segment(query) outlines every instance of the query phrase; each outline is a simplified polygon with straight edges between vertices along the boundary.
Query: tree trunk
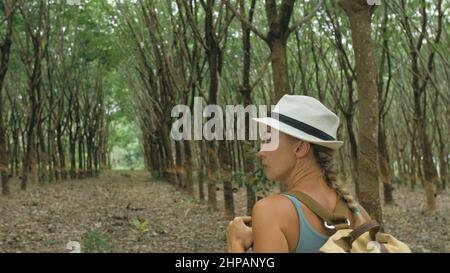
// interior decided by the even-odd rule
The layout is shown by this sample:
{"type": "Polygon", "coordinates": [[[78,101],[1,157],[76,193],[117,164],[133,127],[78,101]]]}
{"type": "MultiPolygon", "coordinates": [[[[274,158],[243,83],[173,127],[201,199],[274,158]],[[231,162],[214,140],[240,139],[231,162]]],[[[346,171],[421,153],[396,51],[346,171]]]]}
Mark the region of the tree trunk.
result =
{"type": "Polygon", "coordinates": [[[80,136],[78,138],[78,167],[77,178],[80,179],[84,178],[85,177],[84,172],[86,163],[84,161],[84,142],[80,132],[80,136]]]}
{"type": "MultiPolygon", "coordinates": [[[[49,154],[50,159],[49,160],[49,182],[52,182],[59,179],[56,177],[56,173],[55,169],[57,168],[57,164],[55,146],[55,140],[54,142],[55,136],[53,130],[54,129],[48,129],[47,134],[48,156],[49,154]]],[[[51,117],[49,117],[49,125],[48,123],[49,128],[52,128],[51,117]]]]}
{"type": "Polygon", "coordinates": [[[35,158],[35,147],[34,136],[35,126],[34,126],[36,118],[36,104],[35,100],[33,96],[30,97],[31,102],[29,111],[30,113],[28,119],[27,125],[27,129],[25,135],[25,145],[26,145],[24,153],[23,164],[23,170],[21,188],[24,192],[27,188],[30,169],[32,172],[32,176],[33,186],[36,182],[37,185],[37,180],[35,170],[36,170],[35,163],[36,165],[35,158]]]}
{"type": "MultiPolygon", "coordinates": [[[[208,99],[209,104],[213,105],[217,104],[217,97],[219,89],[219,82],[222,63],[221,56],[221,52],[219,47],[217,34],[214,29],[213,12],[214,1],[210,0],[206,0],[208,5],[204,6],[205,12],[205,35],[207,59],[209,68],[209,82],[208,99]]],[[[217,210],[216,187],[218,171],[218,157],[217,146],[215,142],[211,140],[207,143],[208,163],[208,210],[215,211],[217,210]]]]}
{"type": "MultiPolygon", "coordinates": [[[[434,57],[436,52],[434,49],[429,51],[426,68],[419,66],[419,60],[421,57],[421,51],[425,37],[428,37],[427,25],[429,20],[427,14],[427,5],[426,1],[421,1],[419,12],[421,20],[421,27],[418,38],[416,43],[410,25],[409,18],[406,14],[405,1],[400,2],[403,14],[403,20],[402,25],[405,29],[409,44],[411,62],[412,78],[412,87],[414,94],[414,117],[418,140],[422,151],[423,158],[422,162],[423,174],[422,179],[426,193],[427,207],[426,211],[434,211],[437,207],[435,197],[435,193],[433,185],[438,178],[437,171],[434,165],[433,160],[432,147],[426,130],[426,125],[428,124],[426,102],[427,96],[426,91],[426,87],[429,81],[434,68],[434,57]]],[[[440,41],[443,28],[444,14],[442,7],[443,0],[438,0],[436,4],[437,14],[437,28],[435,32],[435,36],[433,40],[434,46],[438,46],[440,41]]]]}
{"type": "MultiPolygon", "coordinates": [[[[7,142],[5,136],[5,131],[3,123],[2,106],[2,100],[1,91],[0,93],[0,176],[2,184],[2,194],[5,195],[9,195],[10,193],[9,182],[9,173],[8,166],[9,158],[6,149],[6,144],[7,142]]],[[[0,86],[0,92],[1,90],[1,84],[0,86]]]]}
{"type": "Polygon", "coordinates": [[[388,149],[386,134],[385,119],[387,109],[387,96],[389,91],[391,78],[392,78],[391,60],[390,56],[388,38],[388,27],[387,29],[389,11],[387,5],[384,5],[383,19],[381,28],[383,40],[383,45],[380,64],[379,66],[378,83],[379,119],[378,141],[379,149],[379,160],[380,176],[383,187],[385,204],[393,204],[392,187],[392,172],[388,149]],[[387,61],[387,66],[388,78],[386,83],[386,87],[384,87],[385,67],[387,61]]]}
{"type": "Polygon", "coordinates": [[[169,135],[170,130],[167,126],[163,126],[162,129],[162,133],[161,138],[163,142],[165,164],[165,168],[164,172],[166,176],[165,178],[171,183],[176,186],[180,184],[179,183],[178,178],[176,170],[177,165],[173,155],[173,151],[172,144],[170,140],[170,133],[169,135]]]}
{"type": "MultiPolygon", "coordinates": [[[[426,130],[426,109],[422,109],[422,103],[425,102],[426,98],[425,90],[420,87],[420,79],[421,75],[419,74],[418,59],[419,57],[416,51],[411,52],[412,64],[412,85],[414,93],[414,117],[418,140],[421,148],[423,159],[417,158],[423,169],[423,175],[418,176],[422,179],[426,193],[427,211],[431,211],[436,210],[435,192],[433,186],[435,179],[437,179],[437,172],[434,165],[432,157],[432,151],[431,144],[428,138],[426,130]]],[[[419,172],[422,173],[422,171],[419,166],[419,172]]]]}
{"type": "Polygon", "coordinates": [[[61,130],[63,130],[59,127],[58,126],[57,133],[57,142],[59,161],[59,165],[58,163],[59,168],[57,170],[58,176],[63,180],[67,179],[66,167],[65,162],[65,152],[62,140],[62,134],[61,130]]]}
{"type": "Polygon", "coordinates": [[[39,123],[37,127],[37,131],[39,140],[39,162],[41,167],[40,170],[40,181],[42,184],[49,181],[48,180],[49,174],[48,169],[49,163],[45,145],[45,140],[41,123],[39,123]]]}
{"type": "Polygon", "coordinates": [[[176,168],[175,172],[177,177],[177,183],[176,185],[178,189],[184,190],[185,188],[184,171],[183,158],[181,150],[182,150],[182,143],[179,141],[175,141],[175,160],[176,168]]]}
{"type": "Polygon", "coordinates": [[[12,163],[13,169],[12,174],[18,177],[20,172],[19,156],[20,150],[19,135],[20,127],[18,119],[18,115],[14,114],[13,113],[13,118],[12,116],[14,127],[13,125],[13,130],[12,134],[13,138],[13,156],[12,161],[13,159],[13,165],[12,163]]]}
{"type": "Polygon", "coordinates": [[[70,165],[70,178],[75,180],[76,176],[76,139],[73,137],[69,137],[69,147],[70,165]]]}
{"type": "Polygon", "coordinates": [[[12,42],[13,26],[13,16],[14,10],[11,10],[8,2],[4,2],[6,3],[2,3],[3,12],[5,16],[6,24],[6,28],[5,35],[3,39],[2,44],[0,44],[0,83],[0,175],[2,187],[2,195],[10,195],[9,182],[9,169],[8,171],[9,158],[8,153],[6,149],[8,142],[6,136],[6,130],[4,124],[4,115],[3,92],[4,82],[6,74],[8,69],[10,52],[12,42]]]}
{"type": "Polygon", "coordinates": [[[358,106],[359,110],[359,115],[358,122],[359,126],[358,137],[358,178],[359,190],[357,194],[362,205],[369,213],[370,215],[380,223],[383,223],[382,216],[379,192],[378,165],[378,95],[376,79],[376,72],[375,51],[373,43],[371,39],[371,25],[372,7],[368,5],[366,1],[358,0],[341,0],[340,3],[344,9],[350,20],[353,45],[355,57],[355,63],[359,102],[358,106]]]}
{"type": "Polygon", "coordinates": [[[37,157],[35,136],[33,136],[32,139],[31,149],[30,156],[30,164],[31,182],[34,188],[35,187],[38,185],[39,180],[37,164],[37,157]]]}
{"type": "Polygon", "coordinates": [[[386,134],[383,122],[380,122],[380,126],[378,134],[379,140],[378,138],[379,144],[379,159],[380,175],[380,179],[383,185],[384,200],[385,204],[392,204],[394,200],[392,194],[393,189],[392,186],[392,172],[390,163],[389,154],[387,150],[386,138],[386,134]]]}
{"type": "MultiPolygon", "coordinates": [[[[102,132],[102,141],[100,147],[100,154],[101,152],[100,158],[101,156],[100,163],[100,169],[103,170],[110,168],[108,166],[108,145],[109,125],[109,120],[107,119],[104,123],[103,121],[102,132]]],[[[142,142],[146,143],[145,141],[142,142]]]]}
{"type": "Polygon", "coordinates": [[[247,185],[246,190],[247,208],[247,215],[251,216],[253,207],[256,202],[256,193],[253,186],[249,183],[251,185],[247,185]]]}
{"type": "Polygon", "coordinates": [[[417,175],[416,174],[420,172],[420,167],[418,162],[417,164],[417,156],[415,139],[414,136],[411,142],[411,154],[409,168],[409,173],[411,181],[411,189],[414,190],[415,190],[416,185],[416,181],[417,175]],[[416,171],[417,169],[417,173],[416,171]]]}
{"type": "Polygon", "coordinates": [[[431,143],[429,141],[425,131],[425,120],[421,117],[418,121],[418,129],[417,127],[419,138],[421,141],[423,160],[422,159],[423,169],[424,175],[422,176],[424,180],[424,185],[426,193],[427,206],[427,210],[430,211],[436,210],[437,207],[435,197],[435,191],[433,185],[436,178],[437,180],[437,172],[434,165],[432,157],[431,147],[431,143]]]}
{"type": "Polygon", "coordinates": [[[269,45],[271,52],[271,57],[272,73],[273,81],[275,92],[275,102],[279,100],[283,95],[291,93],[290,92],[288,73],[287,50],[287,41],[275,38],[269,41],[269,45]]]}
{"type": "Polygon", "coordinates": [[[234,205],[233,188],[231,180],[232,168],[231,164],[232,154],[230,149],[230,145],[232,145],[231,141],[219,141],[220,167],[220,178],[223,182],[224,195],[224,199],[225,217],[230,220],[234,218],[234,205]]]}
{"type": "MultiPolygon", "coordinates": [[[[252,104],[251,95],[252,91],[250,81],[251,55],[251,48],[250,29],[243,23],[241,23],[242,31],[243,60],[242,77],[242,82],[240,88],[240,92],[242,96],[244,107],[252,104]]],[[[252,210],[256,200],[256,195],[253,187],[252,178],[253,180],[252,174],[254,173],[255,163],[248,159],[244,151],[243,143],[239,141],[239,146],[241,153],[238,153],[239,157],[242,156],[244,165],[245,181],[247,205],[247,215],[252,215],[252,210]]],[[[250,6],[248,17],[249,22],[252,23],[254,15],[256,0],[252,0],[250,6]]],[[[239,0],[240,10],[240,14],[245,18],[245,5],[244,0],[239,0]]],[[[246,126],[245,137],[249,136],[249,126],[246,126]]],[[[245,123],[249,125],[249,118],[246,114],[245,123]]],[[[248,141],[247,144],[251,144],[248,141]]]]}
{"type": "Polygon", "coordinates": [[[205,161],[207,157],[206,149],[205,147],[205,143],[201,142],[199,143],[200,149],[200,158],[198,174],[198,182],[199,198],[201,202],[204,202],[205,198],[204,184],[205,170],[205,161]]]}
{"type": "Polygon", "coordinates": [[[351,170],[352,180],[355,186],[355,192],[359,192],[359,185],[357,168],[358,162],[357,158],[358,154],[358,146],[355,134],[353,127],[353,112],[347,113],[349,112],[345,113],[344,112],[344,116],[346,121],[346,126],[349,139],[350,147],[351,170]]]}
{"type": "Polygon", "coordinates": [[[192,161],[191,143],[188,141],[184,141],[185,157],[185,172],[186,172],[185,176],[185,180],[186,190],[190,196],[194,196],[194,186],[192,176],[192,170],[193,166],[192,161]]]}
{"type": "Polygon", "coordinates": [[[216,185],[217,181],[218,163],[217,157],[218,157],[216,145],[215,141],[209,141],[207,144],[207,151],[208,157],[207,155],[208,162],[207,166],[208,180],[208,210],[211,211],[217,211],[216,185]]]}
{"type": "Polygon", "coordinates": [[[440,177],[441,189],[445,191],[447,183],[448,175],[448,153],[446,149],[446,144],[441,132],[440,126],[438,125],[437,129],[438,127],[439,147],[439,157],[440,177]]]}

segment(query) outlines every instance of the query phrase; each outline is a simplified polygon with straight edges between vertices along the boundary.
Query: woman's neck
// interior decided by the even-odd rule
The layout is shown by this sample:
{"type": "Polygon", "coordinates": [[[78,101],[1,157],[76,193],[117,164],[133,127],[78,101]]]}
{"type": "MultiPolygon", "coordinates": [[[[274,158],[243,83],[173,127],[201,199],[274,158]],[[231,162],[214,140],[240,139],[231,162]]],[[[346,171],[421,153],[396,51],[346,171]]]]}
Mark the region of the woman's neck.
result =
{"type": "Polygon", "coordinates": [[[325,182],[322,171],[315,161],[309,159],[305,159],[297,162],[295,167],[292,172],[286,180],[285,183],[287,183],[288,191],[294,190],[307,192],[314,191],[323,187],[327,188],[326,180],[325,182]]]}

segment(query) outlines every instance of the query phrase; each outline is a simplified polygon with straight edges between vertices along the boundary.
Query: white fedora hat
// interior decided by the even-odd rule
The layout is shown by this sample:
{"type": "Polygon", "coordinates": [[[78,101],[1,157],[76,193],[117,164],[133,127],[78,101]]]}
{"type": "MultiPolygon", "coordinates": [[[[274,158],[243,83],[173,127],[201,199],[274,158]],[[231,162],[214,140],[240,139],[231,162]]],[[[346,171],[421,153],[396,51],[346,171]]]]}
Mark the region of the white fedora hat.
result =
{"type": "Polygon", "coordinates": [[[336,140],[336,135],[339,124],[339,117],[327,108],[319,101],[313,97],[298,95],[284,95],[276,105],[270,117],[258,118],[252,118],[256,121],[269,126],[282,132],[299,139],[335,150],[342,146],[344,142],[336,140]]]}

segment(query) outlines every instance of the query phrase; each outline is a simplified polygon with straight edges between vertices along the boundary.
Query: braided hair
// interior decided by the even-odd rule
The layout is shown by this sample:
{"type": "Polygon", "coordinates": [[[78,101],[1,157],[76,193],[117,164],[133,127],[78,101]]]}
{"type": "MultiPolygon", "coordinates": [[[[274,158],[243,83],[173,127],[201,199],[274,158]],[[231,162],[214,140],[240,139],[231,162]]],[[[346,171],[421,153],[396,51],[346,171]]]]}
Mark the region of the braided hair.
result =
{"type": "Polygon", "coordinates": [[[314,154],[316,158],[317,162],[322,170],[324,178],[328,186],[334,190],[347,204],[350,210],[354,213],[358,220],[362,220],[364,222],[359,206],[355,199],[352,195],[342,184],[339,178],[339,173],[336,166],[334,158],[334,150],[321,146],[314,144],[310,144],[312,145],[314,154]]]}

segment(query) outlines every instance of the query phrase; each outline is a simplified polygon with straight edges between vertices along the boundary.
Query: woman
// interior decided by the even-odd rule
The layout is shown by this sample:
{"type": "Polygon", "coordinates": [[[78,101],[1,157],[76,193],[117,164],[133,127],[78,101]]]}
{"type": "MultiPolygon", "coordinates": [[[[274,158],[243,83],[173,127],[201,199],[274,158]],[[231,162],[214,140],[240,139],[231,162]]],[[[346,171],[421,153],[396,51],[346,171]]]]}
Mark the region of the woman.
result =
{"type": "MultiPolygon", "coordinates": [[[[280,100],[275,107],[271,117],[255,119],[256,121],[267,125],[270,144],[263,144],[258,155],[261,159],[267,178],[287,185],[288,192],[296,191],[305,193],[330,211],[334,211],[338,198],[342,198],[349,207],[348,219],[352,227],[358,224],[356,218],[361,217],[360,210],[364,218],[369,219],[368,215],[355,201],[349,192],[344,189],[339,183],[338,174],[333,159],[333,154],[344,142],[336,140],[336,134],[339,124],[339,118],[316,99],[307,96],[285,95],[280,100]]],[[[256,203],[251,216],[236,217],[229,225],[227,229],[229,252],[245,252],[252,246],[254,252],[318,252],[320,248],[335,231],[324,225],[324,222],[307,207],[295,198],[286,194],[279,194],[266,197],[256,203]]]]}

